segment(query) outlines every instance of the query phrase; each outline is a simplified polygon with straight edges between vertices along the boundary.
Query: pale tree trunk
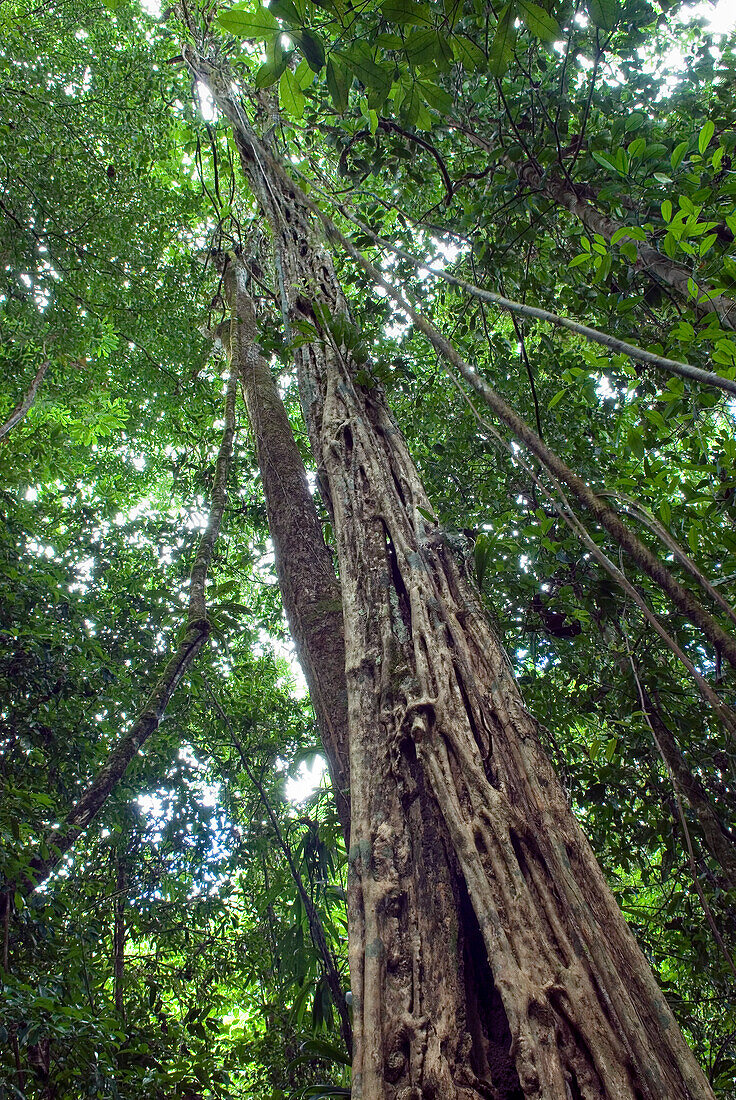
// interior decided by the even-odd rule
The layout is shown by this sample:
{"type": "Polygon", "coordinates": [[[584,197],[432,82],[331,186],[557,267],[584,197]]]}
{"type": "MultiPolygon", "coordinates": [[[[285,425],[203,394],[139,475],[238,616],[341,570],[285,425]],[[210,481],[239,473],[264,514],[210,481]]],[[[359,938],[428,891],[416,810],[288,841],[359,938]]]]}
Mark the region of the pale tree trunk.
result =
{"type": "Polygon", "coordinates": [[[233,318],[227,352],[237,357],[237,370],[243,389],[262,482],[281,593],[295,647],[306,680],[330,770],[337,810],[347,840],[349,836],[349,768],[343,625],[340,587],[308,484],[304,464],[295,441],[289,420],[271,370],[260,351],[254,305],[247,290],[248,270],[243,258],[232,257],[226,266],[224,283],[233,318]]]}
{"type": "Polygon", "coordinates": [[[254,135],[225,78],[188,50],[186,59],[231,121],[245,174],[271,225],[282,268],[292,320],[316,324],[321,337],[297,353],[300,385],[318,469],[328,488],[337,539],[345,628],[352,810],[348,909],[354,1017],[353,1100],[683,1100],[713,1096],[607,886],[539,743],[536,724],[524,707],[502,648],[481,610],[475,590],[425,514],[432,510],[400,433],[378,389],[368,390],[354,383],[355,365],[344,343],[330,335],[330,321],[348,312],[332,264],[298,188],[254,135]]]}

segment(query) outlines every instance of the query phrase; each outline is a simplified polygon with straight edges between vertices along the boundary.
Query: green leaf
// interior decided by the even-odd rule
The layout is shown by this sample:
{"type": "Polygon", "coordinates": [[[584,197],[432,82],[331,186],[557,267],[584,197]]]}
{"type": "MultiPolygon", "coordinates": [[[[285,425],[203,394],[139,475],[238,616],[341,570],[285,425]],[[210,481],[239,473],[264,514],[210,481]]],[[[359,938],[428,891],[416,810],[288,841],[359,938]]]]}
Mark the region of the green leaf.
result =
{"type": "Polygon", "coordinates": [[[417,85],[429,106],[443,114],[449,114],[453,106],[453,99],[448,93],[430,81],[418,81],[417,85]]]}
{"type": "Polygon", "coordinates": [[[484,578],[486,573],[491,550],[491,544],[487,535],[483,533],[477,536],[474,548],[474,559],[476,578],[479,589],[482,589],[484,578]]]}
{"type": "Polygon", "coordinates": [[[335,107],[340,114],[344,114],[348,106],[348,94],[351,81],[344,67],[331,55],[327,62],[326,81],[331,98],[335,107]]]}
{"type": "Polygon", "coordinates": [[[627,439],[629,448],[634,456],[639,459],[643,459],[645,454],[645,448],[643,435],[640,429],[636,427],[633,427],[628,430],[627,439]]]}
{"type": "Polygon", "coordinates": [[[336,56],[347,66],[364,85],[385,96],[390,88],[392,74],[377,64],[371,55],[369,47],[362,43],[357,43],[348,50],[336,52],[336,56]]]}
{"type": "Polygon", "coordinates": [[[557,21],[542,8],[531,0],[516,0],[516,13],[522,20],[532,35],[548,43],[553,43],[562,39],[562,32],[557,21]]]}
{"type": "Polygon", "coordinates": [[[313,31],[302,29],[297,31],[292,29],[289,33],[301,50],[311,69],[317,74],[325,66],[325,50],[321,40],[313,31]]]}
{"type": "Polygon", "coordinates": [[[381,7],[381,12],[384,18],[388,21],[402,25],[432,26],[432,14],[428,5],[412,0],[385,0],[381,7]]]}
{"type": "Polygon", "coordinates": [[[431,117],[424,104],[423,97],[416,81],[414,82],[406,92],[401,102],[401,116],[406,125],[416,127],[423,130],[430,130],[432,125],[431,117]]]}
{"type": "Polygon", "coordinates": [[[516,40],[516,31],[514,27],[514,10],[511,4],[506,4],[499,16],[496,31],[490,48],[488,61],[491,74],[499,79],[504,75],[513,57],[516,40]]]}
{"type": "Polygon", "coordinates": [[[437,517],[427,510],[417,505],[417,511],[426,519],[434,523],[439,523],[437,517]]]}
{"type": "MultiPolygon", "coordinates": [[[[563,398],[567,394],[567,389],[565,388],[556,392],[552,399],[548,402],[547,409],[550,410],[554,408],[563,398]]],[[[589,258],[586,254],[586,259],[590,259],[589,258]]]]}
{"type": "Polygon", "coordinates": [[[671,221],[673,210],[672,202],[669,200],[664,200],[661,205],[661,213],[664,221],[668,223],[671,221]]]}
{"type": "Polygon", "coordinates": [[[295,77],[302,92],[312,85],[314,78],[314,72],[305,58],[301,60],[295,71],[295,77]]]}
{"type": "Polygon", "coordinates": [[[437,65],[440,60],[439,36],[432,28],[413,28],[407,36],[405,47],[406,56],[413,65],[437,65]]]}
{"type": "Polygon", "coordinates": [[[706,151],[715,132],[715,125],[712,120],[708,120],[701,129],[698,140],[698,144],[699,152],[703,155],[706,151]]]}
{"type": "Polygon", "coordinates": [[[462,14],[463,6],[463,0],[443,0],[443,6],[446,19],[451,29],[454,28],[459,19],[462,14]]]}
{"type": "Polygon", "coordinates": [[[304,11],[300,12],[293,0],[270,0],[268,10],[276,17],[283,20],[292,26],[300,26],[304,18],[304,11]]]}
{"type": "Polygon", "coordinates": [[[627,118],[625,124],[625,132],[628,133],[639,128],[646,120],[646,115],[641,111],[633,111],[627,118]]]}
{"type": "Polygon", "coordinates": [[[670,158],[672,170],[676,170],[682,162],[689,147],[689,141],[683,141],[678,144],[673,151],[670,158]]]}
{"type": "Polygon", "coordinates": [[[582,252],[576,256],[569,262],[568,267],[570,269],[581,266],[590,262],[592,256],[587,252],[582,252]]]}
{"type": "Polygon", "coordinates": [[[352,1063],[350,1058],[343,1049],[321,1038],[312,1038],[301,1044],[300,1051],[311,1056],[322,1058],[335,1063],[349,1066],[352,1063]]]}
{"type": "Polygon", "coordinates": [[[304,108],[304,96],[295,75],[290,69],[286,68],[279,81],[279,96],[280,106],[287,115],[295,120],[302,119],[304,108]]]}
{"type": "Polygon", "coordinates": [[[610,171],[620,174],[617,166],[614,160],[609,155],[595,151],[591,155],[596,162],[610,171]]]}
{"type": "Polygon", "coordinates": [[[268,9],[260,5],[255,13],[234,8],[217,16],[217,22],[228,32],[244,39],[253,40],[265,40],[282,31],[280,25],[268,9]]]}
{"type": "Polygon", "coordinates": [[[456,59],[466,71],[473,73],[478,69],[483,69],[487,63],[487,59],[485,54],[481,48],[468,38],[461,36],[453,36],[452,41],[452,48],[456,59]]]}
{"type": "Polygon", "coordinates": [[[622,11],[622,6],[618,0],[588,0],[587,8],[590,19],[593,24],[603,30],[610,31],[614,29],[617,24],[619,15],[622,11]]]}
{"type": "Polygon", "coordinates": [[[289,58],[289,54],[283,53],[281,58],[278,62],[274,61],[268,61],[261,66],[257,71],[255,77],[255,87],[260,90],[271,86],[278,81],[288,64],[289,58]]]}
{"type": "Polygon", "coordinates": [[[596,261],[596,276],[601,282],[605,282],[608,278],[610,274],[612,265],[612,258],[610,254],[607,254],[596,261]]]}

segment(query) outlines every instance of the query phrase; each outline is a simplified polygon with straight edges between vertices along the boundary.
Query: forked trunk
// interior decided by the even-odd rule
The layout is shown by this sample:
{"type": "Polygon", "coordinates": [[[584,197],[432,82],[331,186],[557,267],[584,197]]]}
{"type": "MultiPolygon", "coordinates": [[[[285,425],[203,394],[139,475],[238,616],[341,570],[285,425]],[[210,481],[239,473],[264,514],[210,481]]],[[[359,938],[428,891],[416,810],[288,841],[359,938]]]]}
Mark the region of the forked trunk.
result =
{"type": "Polygon", "coordinates": [[[337,538],[345,626],[352,806],[349,892],[350,956],[354,1011],[354,1100],[523,1100],[680,1100],[713,1096],[692,1056],[564,798],[538,740],[536,724],[524,707],[505,656],[482,611],[472,584],[443,541],[405,444],[380,392],[355,383],[356,368],[336,320],[347,316],[346,303],[307,206],[294,184],[251,132],[227,82],[191,54],[189,62],[232,122],[245,173],[273,229],[293,319],[315,325],[321,337],[297,353],[301,389],[318,469],[328,489],[337,538]]]}

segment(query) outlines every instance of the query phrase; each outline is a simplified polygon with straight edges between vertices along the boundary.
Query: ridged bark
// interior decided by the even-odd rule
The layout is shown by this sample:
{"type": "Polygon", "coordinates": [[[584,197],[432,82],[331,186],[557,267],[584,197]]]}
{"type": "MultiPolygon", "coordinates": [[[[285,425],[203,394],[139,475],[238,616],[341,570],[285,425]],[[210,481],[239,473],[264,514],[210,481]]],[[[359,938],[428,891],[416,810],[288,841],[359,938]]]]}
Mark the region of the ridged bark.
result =
{"type": "Polygon", "coordinates": [[[475,590],[424,513],[432,511],[400,433],[379,389],[367,390],[355,383],[356,364],[333,319],[346,316],[346,303],[306,202],[249,128],[227,78],[187,50],[194,75],[206,81],[232,125],[245,174],[275,234],[292,320],[309,321],[321,337],[297,352],[300,382],[315,458],[329,492],[336,530],[345,625],[352,805],[349,892],[350,957],[354,1010],[353,1100],[571,1100],[703,1100],[713,1097],[578,827],[539,743],[536,724],[524,707],[502,649],[479,606],[475,590]]]}

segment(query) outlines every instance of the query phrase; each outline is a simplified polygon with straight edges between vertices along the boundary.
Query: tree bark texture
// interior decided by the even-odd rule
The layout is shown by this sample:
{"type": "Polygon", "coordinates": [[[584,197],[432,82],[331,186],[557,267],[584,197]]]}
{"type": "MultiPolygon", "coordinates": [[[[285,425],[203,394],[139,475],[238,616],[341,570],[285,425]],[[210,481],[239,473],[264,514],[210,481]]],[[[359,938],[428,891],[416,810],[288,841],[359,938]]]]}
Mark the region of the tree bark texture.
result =
{"type": "Polygon", "coordinates": [[[232,123],[245,174],[272,228],[293,319],[314,324],[321,336],[295,353],[312,445],[334,516],[344,613],[350,747],[351,833],[348,911],[354,1018],[353,1097],[357,1100],[683,1100],[713,1096],[609,890],[540,745],[536,724],[521,702],[507,659],[483,612],[472,584],[444,542],[442,532],[424,516],[432,510],[400,433],[379,389],[366,390],[354,381],[355,364],[333,321],[348,312],[331,261],[298,188],[252,133],[226,79],[190,54],[189,61],[232,123]]]}
{"type": "Polygon", "coordinates": [[[231,354],[235,354],[256,450],[282,597],[297,654],[305,676],[329,766],[339,818],[347,841],[349,834],[349,769],[344,644],[341,594],[331,554],[324,540],[322,528],[307,482],[306,472],[284,406],[269,366],[260,353],[254,304],[247,290],[247,271],[241,259],[230,260],[224,278],[232,313],[231,354]]]}

